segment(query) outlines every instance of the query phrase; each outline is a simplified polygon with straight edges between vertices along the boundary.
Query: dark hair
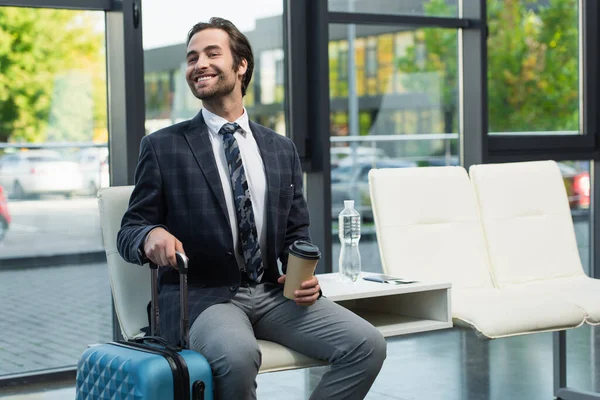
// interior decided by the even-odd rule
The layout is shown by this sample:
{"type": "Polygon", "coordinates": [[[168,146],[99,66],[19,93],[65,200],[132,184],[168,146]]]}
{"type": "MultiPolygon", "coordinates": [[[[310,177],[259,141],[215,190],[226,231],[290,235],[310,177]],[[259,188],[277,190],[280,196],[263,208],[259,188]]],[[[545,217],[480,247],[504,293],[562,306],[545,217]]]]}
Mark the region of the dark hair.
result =
{"type": "Polygon", "coordinates": [[[238,30],[238,29],[231,21],[221,18],[213,17],[207,22],[202,22],[195,24],[188,34],[186,45],[188,45],[194,35],[199,32],[206,29],[220,29],[224,31],[229,35],[230,41],[230,47],[233,57],[233,66],[235,71],[241,65],[242,59],[246,59],[247,63],[247,69],[242,81],[242,96],[246,95],[246,90],[250,82],[254,67],[254,59],[251,46],[246,36],[238,30]]]}

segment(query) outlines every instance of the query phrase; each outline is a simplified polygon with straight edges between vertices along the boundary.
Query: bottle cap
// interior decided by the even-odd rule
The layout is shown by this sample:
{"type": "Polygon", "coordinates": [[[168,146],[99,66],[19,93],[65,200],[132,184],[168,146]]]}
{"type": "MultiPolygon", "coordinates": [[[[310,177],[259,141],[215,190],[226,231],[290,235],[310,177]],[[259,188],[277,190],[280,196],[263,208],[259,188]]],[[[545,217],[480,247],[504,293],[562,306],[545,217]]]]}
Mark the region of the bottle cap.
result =
{"type": "Polygon", "coordinates": [[[302,241],[298,240],[293,243],[289,248],[289,252],[297,257],[305,259],[316,260],[320,259],[321,254],[317,246],[316,246],[311,243],[306,241],[302,241]]]}
{"type": "Polygon", "coordinates": [[[344,207],[347,208],[354,208],[354,200],[344,200],[344,207]]]}

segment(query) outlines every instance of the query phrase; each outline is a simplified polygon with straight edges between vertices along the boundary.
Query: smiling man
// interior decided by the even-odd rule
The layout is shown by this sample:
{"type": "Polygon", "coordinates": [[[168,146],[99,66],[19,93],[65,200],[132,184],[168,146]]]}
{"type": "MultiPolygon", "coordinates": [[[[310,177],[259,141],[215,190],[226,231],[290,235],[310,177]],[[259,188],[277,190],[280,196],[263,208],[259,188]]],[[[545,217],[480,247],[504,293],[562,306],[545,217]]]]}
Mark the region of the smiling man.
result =
{"type": "Polygon", "coordinates": [[[380,370],[386,356],[386,344],[380,332],[367,322],[346,309],[320,296],[319,280],[313,276],[296,293],[294,302],[282,295],[289,247],[296,240],[310,241],[308,209],[303,195],[300,163],[293,141],[251,121],[243,105],[243,99],[251,79],[254,66],[254,57],[248,40],[230,21],[213,17],[209,22],[196,24],[188,34],[186,79],[193,94],[202,101],[203,107],[194,118],[153,133],[142,140],[133,193],[118,236],[118,251],[127,261],[142,264],[149,260],[164,267],[159,272],[161,323],[161,334],[174,344],[179,336],[179,291],[175,252],[185,252],[189,259],[190,346],[207,357],[213,371],[216,399],[256,399],[256,377],[262,360],[257,339],[273,341],[311,357],[329,361],[332,365],[312,394],[313,399],[363,399],[380,370]],[[283,275],[279,272],[277,260],[282,264],[283,275]]]}

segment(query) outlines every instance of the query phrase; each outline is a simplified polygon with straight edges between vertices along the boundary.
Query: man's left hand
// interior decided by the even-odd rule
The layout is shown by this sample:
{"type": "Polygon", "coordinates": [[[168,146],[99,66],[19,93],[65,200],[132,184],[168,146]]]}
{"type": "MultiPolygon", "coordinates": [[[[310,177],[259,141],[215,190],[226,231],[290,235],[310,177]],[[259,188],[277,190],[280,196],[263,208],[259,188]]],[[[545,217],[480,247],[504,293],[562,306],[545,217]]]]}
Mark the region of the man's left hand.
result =
{"type": "MultiPolygon", "coordinates": [[[[316,302],[320,295],[320,286],[318,282],[318,278],[316,276],[312,276],[312,278],[306,281],[301,284],[301,289],[294,291],[295,300],[296,304],[303,306],[308,306],[312,305],[316,302]]],[[[285,283],[286,275],[283,275],[277,279],[280,284],[285,283]]]]}

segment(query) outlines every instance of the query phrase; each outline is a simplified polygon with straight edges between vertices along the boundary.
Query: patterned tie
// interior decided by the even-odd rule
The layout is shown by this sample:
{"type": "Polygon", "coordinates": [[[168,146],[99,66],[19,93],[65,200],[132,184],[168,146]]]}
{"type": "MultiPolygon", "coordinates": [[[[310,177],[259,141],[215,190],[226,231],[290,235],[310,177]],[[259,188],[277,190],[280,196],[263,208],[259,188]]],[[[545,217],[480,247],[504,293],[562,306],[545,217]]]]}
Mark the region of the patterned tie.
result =
{"type": "Polygon", "coordinates": [[[246,273],[249,279],[260,283],[264,270],[262,258],[258,240],[256,225],[252,207],[251,194],[249,190],[240,152],[234,133],[238,131],[244,133],[243,129],[236,123],[225,123],[218,132],[223,136],[224,148],[230,174],[235,204],[239,233],[239,237],[243,256],[246,267],[246,273]]]}

